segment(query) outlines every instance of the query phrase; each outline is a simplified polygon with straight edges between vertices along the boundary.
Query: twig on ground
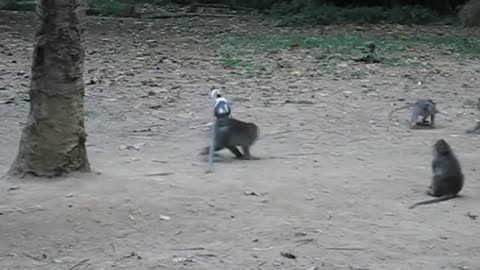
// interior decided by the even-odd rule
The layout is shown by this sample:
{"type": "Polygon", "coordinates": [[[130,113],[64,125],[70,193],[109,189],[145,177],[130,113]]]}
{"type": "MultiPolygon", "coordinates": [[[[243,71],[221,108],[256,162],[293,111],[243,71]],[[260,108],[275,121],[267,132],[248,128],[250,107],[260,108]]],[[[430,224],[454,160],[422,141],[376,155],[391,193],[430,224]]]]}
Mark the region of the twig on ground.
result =
{"type": "Polygon", "coordinates": [[[152,160],[152,162],[161,163],[165,163],[163,164],[168,163],[168,161],[160,160],[152,160]]]}
{"type": "Polygon", "coordinates": [[[308,239],[303,239],[295,241],[298,243],[298,245],[302,245],[314,242],[314,239],[312,238],[306,238],[308,239]]]}
{"type": "Polygon", "coordinates": [[[90,260],[91,259],[85,259],[83,260],[69,268],[68,270],[72,270],[84,264],[90,260]]]}
{"type": "Polygon", "coordinates": [[[150,177],[159,176],[165,176],[172,175],[175,173],[171,172],[161,172],[157,173],[145,174],[144,176],[150,177]]]}
{"type": "Polygon", "coordinates": [[[171,250],[178,251],[182,251],[197,250],[205,250],[205,248],[201,247],[192,247],[190,248],[172,248],[171,250]]]}
{"type": "Polygon", "coordinates": [[[45,262],[43,261],[48,257],[45,254],[44,255],[43,253],[41,258],[31,255],[27,253],[21,253],[25,256],[33,260],[41,262],[45,262]]]}
{"type": "Polygon", "coordinates": [[[328,247],[324,249],[331,250],[348,251],[362,251],[366,249],[364,248],[350,248],[346,247],[344,248],[338,247],[340,248],[332,247],[328,247]]]}
{"type": "Polygon", "coordinates": [[[322,153],[318,152],[312,152],[310,153],[296,153],[286,154],[286,156],[307,156],[318,155],[322,155],[322,153]]]}
{"type": "Polygon", "coordinates": [[[195,256],[208,257],[218,257],[217,255],[209,253],[198,253],[196,254],[195,255],[195,256]]]}
{"type": "Polygon", "coordinates": [[[290,159],[294,159],[292,158],[277,156],[270,156],[268,157],[264,157],[260,158],[260,160],[275,159],[283,159],[287,160],[290,159]]]}
{"type": "Polygon", "coordinates": [[[280,252],[280,255],[284,257],[289,259],[293,259],[295,260],[297,258],[296,255],[292,254],[293,253],[284,252],[280,252]]]}
{"type": "MultiPolygon", "coordinates": [[[[296,132],[300,132],[300,130],[296,129],[298,130],[287,130],[275,132],[263,135],[264,137],[267,136],[274,136],[282,134],[296,132]]],[[[301,132],[308,131],[316,131],[313,129],[302,129],[301,132]]]]}
{"type": "Polygon", "coordinates": [[[269,247],[265,248],[253,248],[254,251],[267,251],[275,248],[272,246],[269,247]]]}

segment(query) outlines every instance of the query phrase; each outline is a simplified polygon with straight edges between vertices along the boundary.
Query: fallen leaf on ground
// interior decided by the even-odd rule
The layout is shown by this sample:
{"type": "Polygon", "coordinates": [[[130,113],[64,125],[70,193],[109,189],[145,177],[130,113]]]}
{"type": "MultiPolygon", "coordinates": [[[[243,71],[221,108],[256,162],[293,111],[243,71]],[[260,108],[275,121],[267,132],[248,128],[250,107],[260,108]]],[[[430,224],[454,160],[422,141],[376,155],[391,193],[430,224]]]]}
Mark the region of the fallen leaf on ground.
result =
{"type": "Polygon", "coordinates": [[[294,255],[290,253],[286,252],[282,252],[280,253],[281,255],[282,256],[289,259],[294,259],[298,258],[294,255]]]}

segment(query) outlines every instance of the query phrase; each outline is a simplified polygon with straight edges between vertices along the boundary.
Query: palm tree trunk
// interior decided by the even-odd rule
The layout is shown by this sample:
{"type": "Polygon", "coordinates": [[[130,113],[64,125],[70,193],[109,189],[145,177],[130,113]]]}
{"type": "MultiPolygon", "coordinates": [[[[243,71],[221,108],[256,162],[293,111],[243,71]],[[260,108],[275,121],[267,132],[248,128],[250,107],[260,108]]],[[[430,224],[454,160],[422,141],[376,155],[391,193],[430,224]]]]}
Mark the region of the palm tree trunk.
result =
{"type": "Polygon", "coordinates": [[[39,0],[37,7],[39,22],[35,38],[32,68],[32,77],[30,89],[30,110],[27,123],[22,132],[17,156],[9,171],[9,175],[22,176],[29,174],[50,177],[63,175],[75,171],[91,171],[85,147],[86,135],[84,124],[84,83],[83,79],[84,59],[84,24],[86,0],[39,0]]]}

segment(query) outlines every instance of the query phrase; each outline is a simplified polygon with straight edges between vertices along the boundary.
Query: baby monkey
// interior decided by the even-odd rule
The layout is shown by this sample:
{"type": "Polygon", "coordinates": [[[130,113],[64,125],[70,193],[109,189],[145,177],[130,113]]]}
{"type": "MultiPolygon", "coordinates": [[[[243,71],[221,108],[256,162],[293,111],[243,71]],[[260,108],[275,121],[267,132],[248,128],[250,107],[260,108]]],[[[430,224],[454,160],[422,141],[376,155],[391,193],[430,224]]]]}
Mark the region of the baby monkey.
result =
{"type": "Polygon", "coordinates": [[[435,114],[440,113],[436,108],[436,104],[430,99],[421,99],[414,103],[413,105],[411,104],[395,109],[390,112],[388,116],[390,117],[394,112],[410,107],[412,108],[410,122],[410,128],[416,128],[420,126],[425,127],[429,126],[430,128],[434,128],[435,114]],[[430,117],[430,123],[428,123],[427,118],[430,117]],[[418,122],[419,115],[422,121],[418,122]]]}
{"type": "Polygon", "coordinates": [[[409,207],[409,210],[421,205],[429,204],[448,200],[457,197],[458,193],[462,190],[464,183],[464,176],[462,172],[460,164],[449,144],[444,139],[439,139],[433,146],[433,157],[432,167],[433,175],[431,184],[427,190],[427,194],[437,198],[429,200],[418,202],[409,207]]]}
{"type": "MultiPolygon", "coordinates": [[[[216,135],[214,145],[214,151],[219,151],[225,148],[229,150],[239,159],[259,159],[250,155],[250,148],[258,138],[259,133],[259,129],[257,125],[253,123],[244,122],[230,117],[227,118],[221,118],[217,119],[215,129],[216,135]],[[243,152],[240,152],[237,146],[240,146],[243,152]]],[[[200,153],[202,155],[208,155],[210,147],[206,146],[200,153]]]]}

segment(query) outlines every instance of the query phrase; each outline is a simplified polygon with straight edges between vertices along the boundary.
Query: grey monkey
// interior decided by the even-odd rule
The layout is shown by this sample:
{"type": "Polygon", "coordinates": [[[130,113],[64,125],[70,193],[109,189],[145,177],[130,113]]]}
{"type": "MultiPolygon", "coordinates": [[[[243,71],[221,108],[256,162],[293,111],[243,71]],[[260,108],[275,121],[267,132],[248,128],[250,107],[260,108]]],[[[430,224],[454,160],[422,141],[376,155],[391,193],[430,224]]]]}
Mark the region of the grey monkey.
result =
{"type": "Polygon", "coordinates": [[[427,194],[436,198],[429,200],[418,202],[409,207],[410,210],[420,205],[429,204],[448,200],[455,198],[462,189],[464,184],[464,176],[459,162],[449,144],[444,139],[440,139],[433,145],[433,154],[432,169],[433,175],[431,184],[426,192],[427,194]]]}
{"type": "MultiPolygon", "coordinates": [[[[259,134],[259,128],[255,123],[244,122],[231,117],[226,117],[224,118],[218,118],[216,126],[211,128],[216,128],[216,136],[214,144],[214,151],[219,151],[226,148],[235,155],[236,158],[243,159],[258,159],[251,156],[250,152],[250,148],[258,138],[259,134]],[[244,153],[240,152],[237,146],[241,146],[240,147],[244,153]]],[[[209,147],[204,147],[200,153],[201,155],[205,155],[209,153],[209,147]]]]}
{"type": "Polygon", "coordinates": [[[435,124],[435,114],[441,112],[436,109],[436,103],[429,99],[422,99],[417,101],[413,104],[411,104],[395,109],[390,112],[388,116],[390,117],[394,112],[410,107],[412,108],[410,119],[410,128],[415,128],[419,126],[429,126],[433,128],[435,124]],[[419,123],[418,120],[419,116],[421,116],[421,120],[419,123]],[[427,118],[430,117],[430,123],[428,123],[427,118]]]}

